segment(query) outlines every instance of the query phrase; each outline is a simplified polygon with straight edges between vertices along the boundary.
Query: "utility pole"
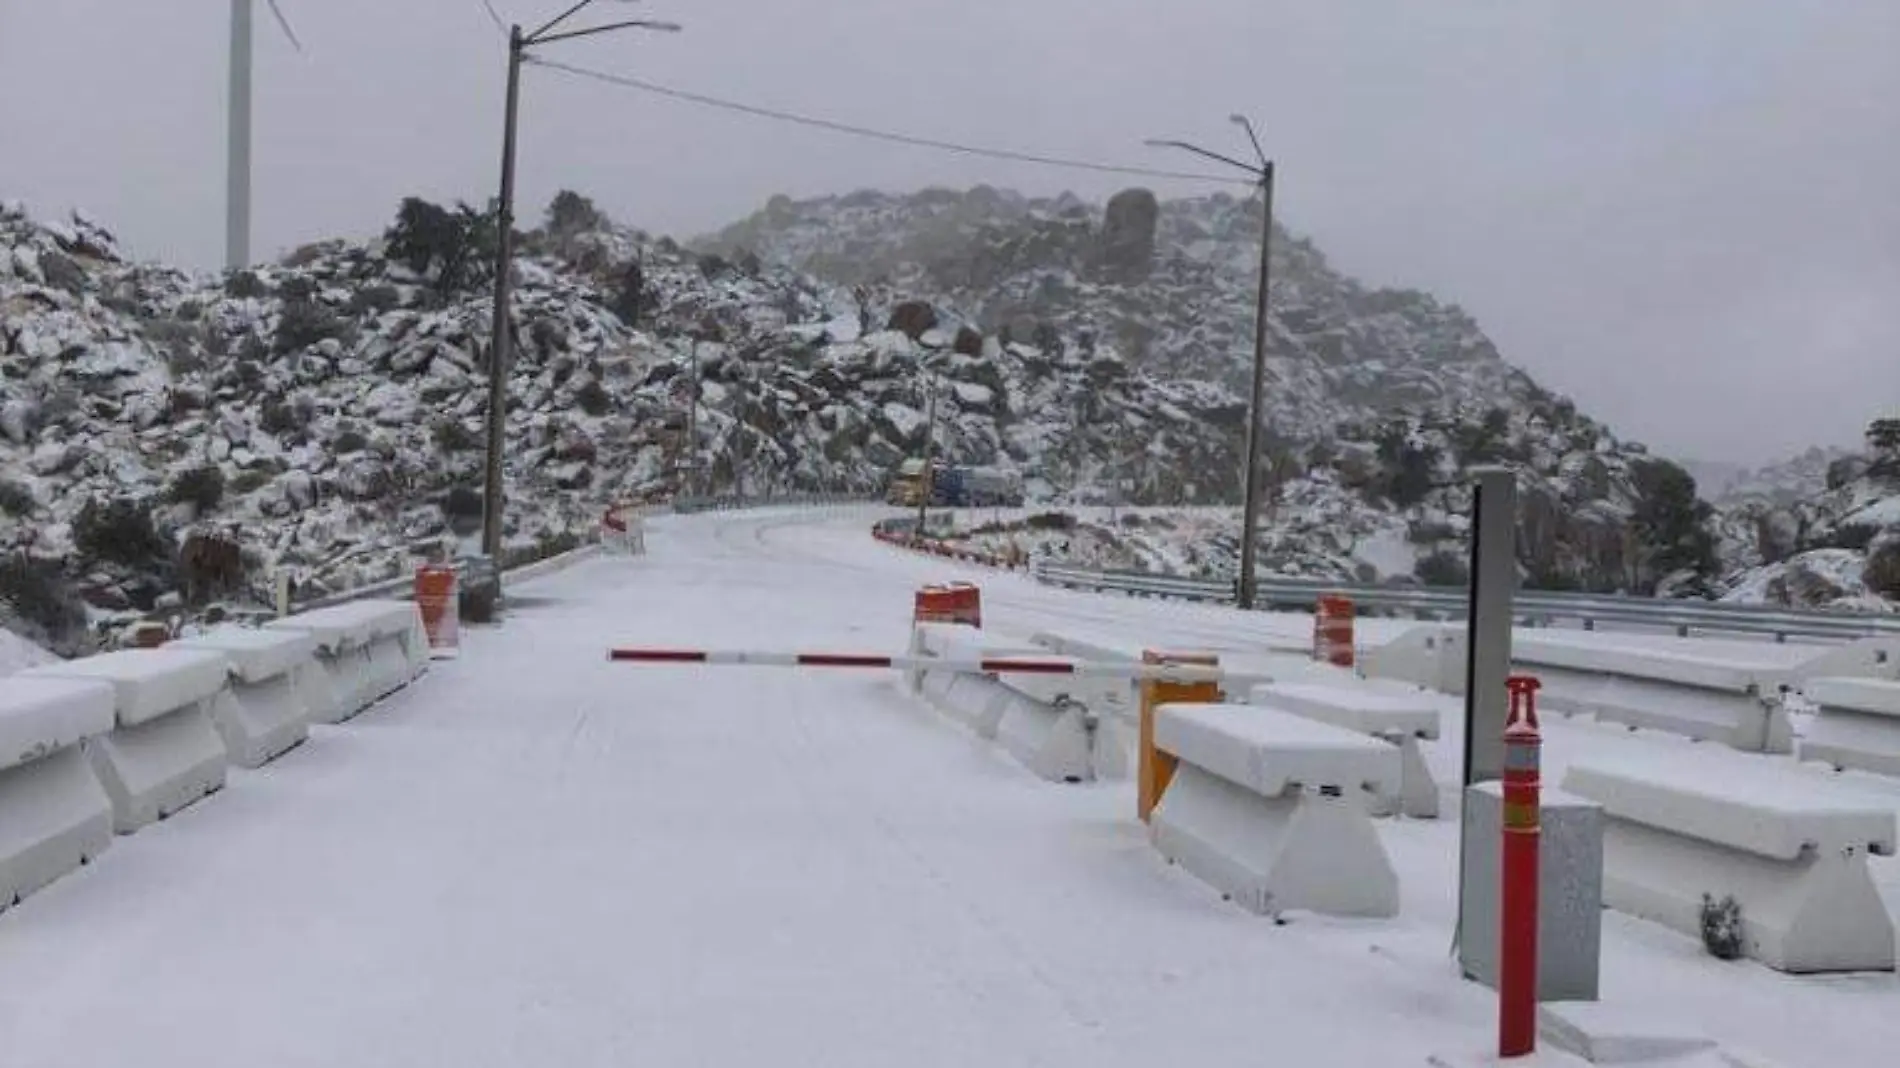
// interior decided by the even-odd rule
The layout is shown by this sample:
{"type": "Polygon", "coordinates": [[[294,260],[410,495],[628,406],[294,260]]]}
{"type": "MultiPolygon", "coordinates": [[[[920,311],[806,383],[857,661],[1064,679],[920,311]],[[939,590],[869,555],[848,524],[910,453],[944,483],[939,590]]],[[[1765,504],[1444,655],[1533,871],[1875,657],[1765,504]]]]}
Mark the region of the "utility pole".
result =
{"type": "Polygon", "coordinates": [[[697,428],[697,413],[700,401],[700,381],[699,342],[695,339],[691,345],[691,378],[688,403],[687,424],[688,453],[687,458],[687,497],[696,497],[699,493],[699,480],[698,476],[700,455],[697,428]]]}
{"type": "Polygon", "coordinates": [[[924,537],[928,506],[934,493],[934,476],[933,467],[935,436],[937,389],[934,377],[927,377],[925,381],[927,392],[926,422],[922,464],[919,481],[919,497],[916,524],[916,538],[924,537]]]}
{"type": "Polygon", "coordinates": [[[581,0],[532,32],[524,33],[519,24],[510,26],[498,222],[498,238],[492,335],[490,348],[483,537],[483,553],[498,560],[503,533],[503,457],[506,421],[507,377],[512,365],[511,284],[519,81],[521,66],[532,59],[527,50],[537,46],[625,29],[643,29],[677,33],[678,24],[645,20],[627,20],[558,33],[552,31],[597,0],[581,0]]]}
{"type": "Polygon", "coordinates": [[[1269,288],[1275,164],[1267,158],[1250,120],[1236,113],[1229,120],[1244,128],[1259,160],[1257,166],[1177,140],[1150,140],[1150,145],[1180,149],[1235,167],[1252,176],[1262,195],[1263,213],[1250,404],[1248,414],[1243,481],[1243,508],[1239,582],[1236,593],[1239,608],[1250,609],[1255,605],[1259,494],[1261,489],[1260,467],[1263,431],[1265,376],[1269,306],[1269,288]]]}
{"type": "Polygon", "coordinates": [[[515,167],[520,70],[525,48],[521,27],[513,24],[510,31],[498,227],[498,249],[489,368],[483,540],[483,553],[492,559],[500,560],[503,531],[503,452],[506,419],[507,379],[512,363],[511,312],[510,308],[513,241],[515,167]]]}
{"type": "Polygon", "coordinates": [[[742,506],[745,498],[745,478],[747,462],[746,443],[748,392],[746,381],[741,377],[737,383],[737,393],[734,404],[734,417],[733,436],[731,448],[735,497],[742,506]]]}

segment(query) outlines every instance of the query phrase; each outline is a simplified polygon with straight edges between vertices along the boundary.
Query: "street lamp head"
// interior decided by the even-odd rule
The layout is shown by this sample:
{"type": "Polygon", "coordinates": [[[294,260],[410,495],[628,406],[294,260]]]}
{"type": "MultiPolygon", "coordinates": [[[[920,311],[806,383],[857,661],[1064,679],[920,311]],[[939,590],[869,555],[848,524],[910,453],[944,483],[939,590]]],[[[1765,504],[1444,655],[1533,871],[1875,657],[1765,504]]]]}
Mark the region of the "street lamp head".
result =
{"type": "Polygon", "coordinates": [[[1245,131],[1255,151],[1263,172],[1271,172],[1272,166],[1265,153],[1252,123],[1245,115],[1235,113],[1230,115],[1230,121],[1241,126],[1245,131]]]}

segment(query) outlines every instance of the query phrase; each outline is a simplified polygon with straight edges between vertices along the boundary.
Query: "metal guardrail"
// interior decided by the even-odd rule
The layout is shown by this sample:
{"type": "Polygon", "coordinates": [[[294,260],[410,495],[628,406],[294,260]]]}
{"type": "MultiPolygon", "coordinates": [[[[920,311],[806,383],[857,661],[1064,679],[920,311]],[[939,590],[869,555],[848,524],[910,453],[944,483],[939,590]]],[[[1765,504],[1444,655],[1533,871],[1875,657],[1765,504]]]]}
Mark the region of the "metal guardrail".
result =
{"type": "Polygon", "coordinates": [[[867,494],[807,494],[772,497],[677,497],[671,501],[670,511],[680,514],[691,514],[710,511],[730,511],[777,507],[878,503],[878,498],[867,494]]]}
{"type": "MultiPolygon", "coordinates": [[[[829,495],[797,495],[781,497],[742,498],[725,497],[709,498],[677,498],[668,504],[650,505],[649,511],[689,514],[712,511],[734,511],[761,508],[870,503],[875,499],[867,496],[829,495]]],[[[413,591],[414,577],[410,572],[398,576],[332,592],[319,597],[296,601],[291,606],[292,614],[331,606],[361,599],[394,596],[405,600],[413,591]]],[[[502,578],[521,580],[530,576],[531,570],[555,559],[562,559],[598,546],[597,535],[589,537],[575,548],[541,559],[519,563],[502,571],[502,578]]]]}
{"type": "MultiPolygon", "coordinates": [[[[1836,612],[1632,597],[1619,595],[1518,591],[1514,598],[1514,612],[1525,625],[1552,625],[1559,621],[1578,621],[1588,630],[1604,623],[1669,628],[1684,636],[1694,632],[1769,635],[1784,643],[1791,636],[1847,640],[1874,635],[1900,635],[1900,615],[1836,612]]],[[[1262,609],[1311,610],[1319,594],[1334,593],[1350,597],[1357,606],[1385,612],[1406,612],[1422,618],[1463,619],[1469,606],[1465,589],[1329,583],[1320,580],[1259,576],[1256,597],[1262,609]]],[[[1236,602],[1234,583],[1131,571],[1107,571],[1037,563],[1031,571],[1038,582],[1066,588],[1224,604],[1236,602]]]]}

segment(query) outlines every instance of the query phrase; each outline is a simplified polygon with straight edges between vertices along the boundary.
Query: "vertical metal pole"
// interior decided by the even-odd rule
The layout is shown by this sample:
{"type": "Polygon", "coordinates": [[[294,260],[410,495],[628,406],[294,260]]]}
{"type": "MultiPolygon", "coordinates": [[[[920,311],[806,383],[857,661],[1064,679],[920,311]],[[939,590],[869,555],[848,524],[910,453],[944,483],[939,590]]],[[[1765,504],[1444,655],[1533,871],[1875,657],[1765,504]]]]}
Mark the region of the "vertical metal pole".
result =
{"type": "Polygon", "coordinates": [[[249,264],[251,194],[253,33],[254,0],[232,0],[229,68],[225,268],[234,272],[249,264]]]}
{"type": "Polygon", "coordinates": [[[1502,778],[1504,769],[1504,732],[1508,722],[1507,685],[1511,662],[1513,594],[1516,577],[1515,542],[1515,475],[1498,466],[1473,469],[1472,539],[1466,637],[1465,736],[1462,768],[1459,905],[1454,941],[1467,974],[1476,974],[1464,951],[1469,944],[1463,935],[1467,924],[1497,924],[1495,890],[1474,885],[1468,873],[1482,852],[1498,848],[1494,841],[1471,841],[1461,828],[1469,826],[1470,786],[1502,778]]]}
{"type": "Polygon", "coordinates": [[[1274,165],[1267,161],[1261,173],[1261,188],[1263,199],[1263,228],[1260,257],[1253,366],[1246,443],[1245,476],[1239,586],[1237,592],[1238,606],[1250,610],[1255,604],[1256,547],[1258,528],[1259,465],[1263,435],[1262,431],[1269,306],[1270,263],[1273,220],[1274,165]]]}
{"type": "Polygon", "coordinates": [[[733,438],[731,447],[735,497],[737,502],[743,505],[745,495],[746,427],[745,419],[748,400],[747,384],[742,377],[737,383],[738,389],[734,407],[734,421],[733,438]]]}
{"type": "Polygon", "coordinates": [[[1475,480],[1470,599],[1467,628],[1466,738],[1463,786],[1501,779],[1503,768],[1503,734],[1508,718],[1506,682],[1511,666],[1513,595],[1516,578],[1515,543],[1515,476],[1507,469],[1488,467],[1473,470],[1475,480]]]}
{"type": "Polygon", "coordinates": [[[510,327],[510,311],[514,188],[519,79],[524,46],[520,26],[514,25],[510,32],[498,229],[498,248],[495,280],[493,334],[490,353],[483,547],[484,554],[499,561],[503,531],[503,444],[506,420],[506,382],[512,363],[510,327]]]}
{"type": "Polygon", "coordinates": [[[700,402],[700,380],[699,341],[694,339],[691,348],[691,380],[687,424],[688,450],[687,495],[690,499],[699,495],[699,476],[700,448],[697,430],[697,413],[700,402]]]}
{"type": "Polygon", "coordinates": [[[926,377],[926,386],[928,393],[922,469],[919,478],[919,496],[915,535],[920,540],[924,537],[928,506],[934,491],[933,464],[937,390],[934,379],[926,377]]]}

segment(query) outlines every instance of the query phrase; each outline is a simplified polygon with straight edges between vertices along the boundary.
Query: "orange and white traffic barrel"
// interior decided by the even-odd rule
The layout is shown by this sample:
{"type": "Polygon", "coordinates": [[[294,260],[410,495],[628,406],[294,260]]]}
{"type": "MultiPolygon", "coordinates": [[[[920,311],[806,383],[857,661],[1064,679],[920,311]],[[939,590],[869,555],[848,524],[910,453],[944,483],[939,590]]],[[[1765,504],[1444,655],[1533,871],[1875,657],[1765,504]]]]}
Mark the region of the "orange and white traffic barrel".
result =
{"type": "Polygon", "coordinates": [[[1349,668],[1354,665],[1354,605],[1350,598],[1339,595],[1323,595],[1317,599],[1314,620],[1314,660],[1349,668]]]}
{"type": "Polygon", "coordinates": [[[415,598],[427,633],[432,659],[447,659],[459,656],[459,605],[456,570],[449,565],[431,564],[418,567],[415,579],[415,598]]]}

